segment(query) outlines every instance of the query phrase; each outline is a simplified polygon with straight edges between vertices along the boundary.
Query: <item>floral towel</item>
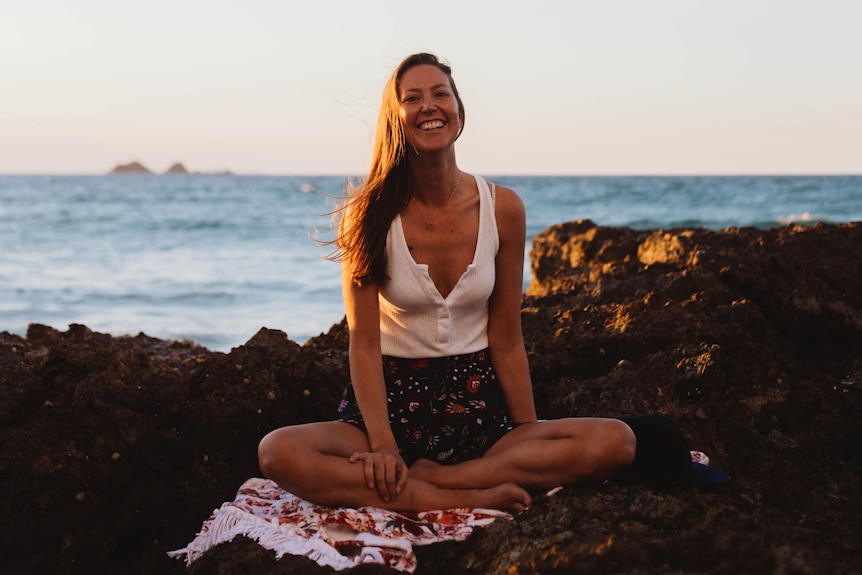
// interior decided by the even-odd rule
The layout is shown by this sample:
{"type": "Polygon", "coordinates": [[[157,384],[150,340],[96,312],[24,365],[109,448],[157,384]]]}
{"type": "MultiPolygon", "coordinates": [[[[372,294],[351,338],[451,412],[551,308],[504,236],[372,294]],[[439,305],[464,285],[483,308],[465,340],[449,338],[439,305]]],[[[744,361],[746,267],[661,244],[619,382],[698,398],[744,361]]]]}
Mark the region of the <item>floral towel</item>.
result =
{"type": "Polygon", "coordinates": [[[413,546],[451,540],[461,541],[469,537],[474,527],[487,525],[499,518],[511,519],[508,513],[487,509],[457,509],[416,513],[397,513],[374,507],[352,508],[332,508],[311,504],[281,489],[273,481],[252,477],[241,486],[234,501],[225,503],[204,522],[200,532],[188,546],[168,553],[173,558],[184,558],[189,565],[212,547],[241,535],[254,539],[265,548],[274,550],[277,559],[287,553],[306,556],[321,565],[343,570],[364,562],[384,564],[403,572],[413,573],[417,567],[413,546]]]}

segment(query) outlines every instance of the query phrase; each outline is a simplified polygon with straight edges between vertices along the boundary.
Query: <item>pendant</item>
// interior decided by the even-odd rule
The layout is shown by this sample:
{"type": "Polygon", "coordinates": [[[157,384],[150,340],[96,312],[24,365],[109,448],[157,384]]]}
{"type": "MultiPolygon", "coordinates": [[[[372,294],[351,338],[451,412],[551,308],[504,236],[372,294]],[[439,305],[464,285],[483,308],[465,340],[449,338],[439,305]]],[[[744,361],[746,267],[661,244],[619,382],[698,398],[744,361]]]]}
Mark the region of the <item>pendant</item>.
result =
{"type": "Polygon", "coordinates": [[[432,222],[427,222],[426,221],[425,226],[426,231],[430,232],[434,230],[435,228],[435,224],[432,222]]]}

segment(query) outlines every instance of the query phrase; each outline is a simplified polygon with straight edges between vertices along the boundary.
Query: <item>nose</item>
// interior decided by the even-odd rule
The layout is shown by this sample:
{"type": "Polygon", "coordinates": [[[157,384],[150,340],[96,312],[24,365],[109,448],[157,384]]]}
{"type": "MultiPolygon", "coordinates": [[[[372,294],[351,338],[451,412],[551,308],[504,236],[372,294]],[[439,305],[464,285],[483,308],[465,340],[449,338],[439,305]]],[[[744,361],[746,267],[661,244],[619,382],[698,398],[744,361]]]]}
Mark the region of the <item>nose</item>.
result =
{"type": "Polygon", "coordinates": [[[431,98],[427,98],[422,101],[421,111],[425,112],[428,111],[437,111],[437,105],[435,101],[431,98]]]}

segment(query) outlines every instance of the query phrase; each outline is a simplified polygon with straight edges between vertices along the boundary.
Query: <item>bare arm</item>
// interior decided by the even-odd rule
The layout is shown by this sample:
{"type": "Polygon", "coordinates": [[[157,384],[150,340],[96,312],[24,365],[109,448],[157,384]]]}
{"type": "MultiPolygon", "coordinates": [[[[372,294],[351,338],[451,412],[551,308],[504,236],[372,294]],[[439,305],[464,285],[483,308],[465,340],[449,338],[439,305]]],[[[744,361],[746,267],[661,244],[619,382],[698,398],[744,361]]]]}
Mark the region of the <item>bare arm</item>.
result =
{"type": "Polygon", "coordinates": [[[349,360],[351,381],[366,428],[369,442],[369,452],[353,454],[351,461],[364,460],[368,488],[377,488],[384,500],[395,499],[407,482],[407,469],[399,453],[389,422],[386,387],[383,375],[379,323],[379,308],[377,286],[374,282],[367,282],[361,287],[353,283],[349,261],[342,264],[342,286],[349,332],[349,360]]]}
{"type": "Polygon", "coordinates": [[[496,214],[500,240],[500,246],[496,261],[496,284],[489,303],[489,315],[488,336],[492,361],[512,418],[517,422],[529,422],[537,419],[528,362],[522,334],[520,317],[521,307],[524,258],[524,248],[526,237],[526,213],[523,203],[513,190],[497,185],[496,214]]]}

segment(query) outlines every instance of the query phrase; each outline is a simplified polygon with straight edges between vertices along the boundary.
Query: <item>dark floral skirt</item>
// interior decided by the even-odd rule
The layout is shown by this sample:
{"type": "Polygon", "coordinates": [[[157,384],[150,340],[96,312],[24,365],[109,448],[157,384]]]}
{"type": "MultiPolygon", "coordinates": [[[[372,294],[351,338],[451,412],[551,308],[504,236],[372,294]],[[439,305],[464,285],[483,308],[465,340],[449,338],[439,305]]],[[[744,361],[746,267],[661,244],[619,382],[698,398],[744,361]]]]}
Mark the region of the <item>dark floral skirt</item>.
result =
{"type": "MultiPolygon", "coordinates": [[[[390,424],[402,456],[409,467],[418,458],[426,458],[441,464],[451,464],[482,457],[493,444],[517,425],[510,419],[487,349],[476,353],[429,359],[409,359],[383,356],[383,368],[388,396],[390,424]]],[[[339,419],[366,431],[352,385],[348,385],[338,409],[339,419]]]]}

